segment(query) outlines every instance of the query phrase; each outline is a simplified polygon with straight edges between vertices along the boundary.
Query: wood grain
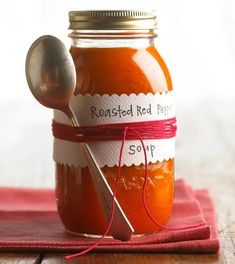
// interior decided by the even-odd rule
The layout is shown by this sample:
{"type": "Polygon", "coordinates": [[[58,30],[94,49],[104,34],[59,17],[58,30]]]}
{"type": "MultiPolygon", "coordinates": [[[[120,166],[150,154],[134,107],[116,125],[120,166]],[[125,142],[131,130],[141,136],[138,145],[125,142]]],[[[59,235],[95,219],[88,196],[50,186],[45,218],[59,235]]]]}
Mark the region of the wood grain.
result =
{"type": "MultiPolygon", "coordinates": [[[[68,263],[74,264],[76,263],[87,264],[120,264],[118,263],[127,264],[185,264],[197,264],[204,263],[202,264],[209,263],[225,263],[220,256],[207,254],[201,255],[174,254],[154,254],[149,254],[91,254],[88,256],[80,257],[79,260],[75,259],[68,263]]],[[[60,255],[48,255],[43,258],[42,264],[55,264],[53,263],[64,264],[69,262],[64,259],[64,257],[60,255]]]]}
{"type": "Polygon", "coordinates": [[[41,263],[41,258],[39,254],[13,254],[15,253],[10,254],[6,253],[2,253],[1,255],[0,253],[0,263],[3,264],[36,264],[41,263]]]}

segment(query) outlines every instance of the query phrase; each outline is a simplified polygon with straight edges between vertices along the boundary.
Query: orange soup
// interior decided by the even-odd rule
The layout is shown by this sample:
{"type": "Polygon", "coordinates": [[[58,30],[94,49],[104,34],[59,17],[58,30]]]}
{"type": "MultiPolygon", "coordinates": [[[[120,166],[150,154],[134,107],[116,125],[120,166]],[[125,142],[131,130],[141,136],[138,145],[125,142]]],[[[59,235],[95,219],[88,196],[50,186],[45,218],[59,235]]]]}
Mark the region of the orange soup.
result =
{"type": "MultiPolygon", "coordinates": [[[[166,66],[156,49],[153,45],[138,48],[132,47],[106,47],[102,48],[98,47],[78,47],[73,44],[70,51],[76,67],[77,75],[77,81],[75,94],[88,94],[92,95],[97,94],[101,95],[106,94],[110,95],[114,94],[118,94],[161,93],[172,90],[172,85],[170,76],[166,66]]],[[[71,232],[79,234],[83,234],[98,235],[104,233],[107,226],[105,222],[93,182],[89,172],[88,167],[83,168],[79,166],[77,167],[56,163],[56,195],[59,215],[66,229],[71,232]]],[[[151,221],[144,209],[142,198],[142,191],[144,179],[144,172],[145,164],[138,166],[133,165],[129,167],[123,164],[116,196],[127,217],[134,228],[136,234],[143,234],[158,231],[160,228],[151,221]]],[[[162,162],[149,163],[148,168],[148,174],[146,190],[146,202],[150,212],[158,222],[162,225],[166,224],[170,216],[173,204],[174,182],[174,159],[169,159],[162,162]]],[[[117,173],[117,166],[110,167],[104,166],[102,170],[109,184],[113,188],[117,173]]]]}

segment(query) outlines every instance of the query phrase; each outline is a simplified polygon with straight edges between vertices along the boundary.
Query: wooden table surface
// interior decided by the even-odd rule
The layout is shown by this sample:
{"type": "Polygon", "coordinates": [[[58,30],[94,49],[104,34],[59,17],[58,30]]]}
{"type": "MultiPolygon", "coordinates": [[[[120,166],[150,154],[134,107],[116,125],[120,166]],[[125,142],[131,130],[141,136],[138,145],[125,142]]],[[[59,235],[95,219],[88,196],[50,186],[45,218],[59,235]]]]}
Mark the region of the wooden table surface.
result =
{"type": "MultiPolygon", "coordinates": [[[[218,228],[221,241],[221,249],[218,255],[214,254],[90,254],[79,258],[79,263],[120,263],[124,264],[129,263],[135,264],[154,263],[167,264],[180,263],[210,263],[217,264],[222,263],[231,264],[235,264],[235,146],[234,135],[235,127],[235,123],[231,121],[232,113],[235,113],[235,105],[231,98],[231,102],[223,103],[223,112],[218,106],[221,102],[209,102],[187,108],[178,108],[178,132],[176,148],[176,178],[182,177],[195,188],[208,188],[214,200],[218,216],[218,228]]],[[[50,119],[41,120],[49,114],[45,111],[38,119],[32,118],[16,124],[8,121],[14,119],[13,112],[9,111],[7,118],[1,120],[3,127],[2,131],[9,138],[1,137],[0,142],[0,159],[2,162],[0,166],[1,174],[0,185],[21,186],[53,186],[53,166],[51,160],[51,152],[50,119]],[[10,127],[15,126],[12,130],[17,129],[17,136],[8,133],[10,127]],[[34,134],[38,136],[36,141],[35,139],[34,134]],[[21,152],[16,153],[16,148],[21,152]],[[9,160],[11,160],[11,166],[9,166],[9,160]]],[[[45,254],[21,254],[12,252],[8,254],[4,253],[0,253],[0,263],[41,263],[45,264],[54,263],[67,263],[64,259],[63,255],[45,254]]],[[[21,114],[27,116],[27,112],[32,105],[30,103],[20,110],[21,114]]],[[[78,263],[77,258],[69,263],[78,263]]],[[[3,113],[0,112],[0,118],[3,113]]]]}

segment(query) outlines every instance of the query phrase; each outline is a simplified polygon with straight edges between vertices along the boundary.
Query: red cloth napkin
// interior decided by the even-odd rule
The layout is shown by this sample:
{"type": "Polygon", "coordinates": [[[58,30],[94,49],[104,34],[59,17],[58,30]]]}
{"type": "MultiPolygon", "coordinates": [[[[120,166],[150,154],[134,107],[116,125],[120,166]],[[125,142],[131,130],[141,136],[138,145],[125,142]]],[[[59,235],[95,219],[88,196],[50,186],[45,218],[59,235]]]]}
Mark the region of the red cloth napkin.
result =
{"type": "MultiPolygon", "coordinates": [[[[5,251],[60,252],[66,252],[79,251],[88,247],[94,243],[97,239],[83,238],[66,233],[57,215],[54,194],[53,190],[0,188],[0,251],[5,251]]],[[[217,233],[214,206],[207,190],[193,190],[182,180],[177,180],[175,190],[175,199],[173,213],[168,225],[170,227],[179,227],[207,223],[199,227],[186,230],[175,231],[163,230],[157,233],[140,237],[135,237],[127,242],[123,242],[107,238],[93,251],[100,252],[160,252],[201,253],[216,253],[219,249],[219,241],[217,233]]]]}

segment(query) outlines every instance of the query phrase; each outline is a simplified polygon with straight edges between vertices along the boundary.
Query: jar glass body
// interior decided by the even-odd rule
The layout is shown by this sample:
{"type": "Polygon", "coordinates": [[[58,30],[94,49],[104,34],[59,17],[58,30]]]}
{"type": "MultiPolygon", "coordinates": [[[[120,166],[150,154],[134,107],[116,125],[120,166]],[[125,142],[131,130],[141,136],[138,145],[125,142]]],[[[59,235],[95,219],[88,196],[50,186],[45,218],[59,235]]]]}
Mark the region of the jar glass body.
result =
{"type": "MultiPolygon", "coordinates": [[[[72,43],[70,51],[76,67],[77,79],[75,94],[107,95],[118,94],[160,93],[173,90],[170,76],[166,66],[155,46],[155,39],[152,32],[148,31],[138,33],[130,32],[110,31],[109,33],[100,31],[84,31],[80,32],[74,31],[71,35],[72,43]]],[[[78,234],[97,235],[104,233],[107,225],[103,217],[96,192],[88,167],[77,167],[56,163],[56,197],[59,215],[67,231],[78,234]]],[[[129,167],[125,165],[122,166],[121,175],[118,184],[116,197],[130,222],[134,228],[136,234],[143,234],[157,231],[161,228],[155,225],[148,216],[143,206],[142,193],[145,164],[137,166],[133,165],[129,167]]],[[[174,182],[174,158],[160,162],[148,163],[148,176],[146,190],[146,202],[150,212],[161,225],[165,225],[170,217],[173,204],[174,182]]],[[[112,167],[105,166],[101,169],[112,189],[118,170],[117,166],[112,167]]]]}

